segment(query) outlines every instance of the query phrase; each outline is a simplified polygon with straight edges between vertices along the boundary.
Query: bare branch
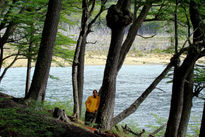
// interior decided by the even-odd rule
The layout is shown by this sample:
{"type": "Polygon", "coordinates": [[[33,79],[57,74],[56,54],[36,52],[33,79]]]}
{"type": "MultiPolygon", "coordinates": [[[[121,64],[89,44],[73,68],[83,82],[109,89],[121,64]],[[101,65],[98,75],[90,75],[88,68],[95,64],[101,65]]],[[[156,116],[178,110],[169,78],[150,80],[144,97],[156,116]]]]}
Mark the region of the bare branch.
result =
{"type": "Polygon", "coordinates": [[[96,44],[98,42],[96,41],[94,42],[85,42],[88,44],[96,44]]]}
{"type": "Polygon", "coordinates": [[[108,1],[106,0],[103,2],[102,0],[101,5],[101,6],[100,10],[96,16],[94,18],[88,25],[88,33],[92,32],[91,31],[91,28],[92,26],[96,21],[101,14],[105,9],[104,10],[105,3],[108,1]]]}
{"type": "Polygon", "coordinates": [[[91,16],[94,10],[95,4],[96,4],[96,0],[93,0],[93,2],[90,10],[88,14],[88,18],[91,16]]]}
{"type": "Polygon", "coordinates": [[[163,129],[167,124],[166,122],[165,124],[161,125],[161,126],[149,135],[149,137],[152,137],[163,129]]]}
{"type": "MultiPolygon", "coordinates": [[[[163,10],[161,9],[165,6],[164,2],[165,4],[165,0],[160,6],[160,9],[159,9],[157,14],[156,14],[154,18],[150,19],[146,19],[144,20],[145,22],[154,21],[161,21],[159,18],[159,17],[161,13],[159,13],[163,10]]],[[[155,5],[158,6],[160,5],[155,5]]],[[[152,6],[154,6],[153,4],[152,6]]]]}
{"type": "Polygon", "coordinates": [[[199,97],[196,97],[202,100],[205,100],[205,98],[201,97],[197,96],[199,97]]]}
{"type": "Polygon", "coordinates": [[[7,55],[4,59],[3,57],[3,61],[11,57],[16,56],[20,56],[18,55],[25,56],[25,54],[15,53],[17,54],[12,54],[8,56],[7,55]]]}
{"type": "Polygon", "coordinates": [[[166,91],[160,88],[156,87],[155,89],[157,89],[161,91],[166,92],[166,91]]]}
{"type": "Polygon", "coordinates": [[[18,52],[15,57],[11,63],[6,67],[0,77],[0,82],[2,80],[7,71],[18,59],[18,52]]]}
{"type": "Polygon", "coordinates": [[[136,136],[137,137],[141,137],[142,134],[146,132],[145,131],[143,128],[142,131],[139,133],[137,133],[133,131],[132,130],[131,128],[127,126],[127,124],[124,125],[126,126],[120,126],[122,127],[124,132],[128,132],[136,136]]]}
{"type": "Polygon", "coordinates": [[[153,37],[157,35],[155,33],[154,35],[147,37],[143,36],[139,34],[136,35],[139,36],[145,39],[153,38],[153,37]]]}

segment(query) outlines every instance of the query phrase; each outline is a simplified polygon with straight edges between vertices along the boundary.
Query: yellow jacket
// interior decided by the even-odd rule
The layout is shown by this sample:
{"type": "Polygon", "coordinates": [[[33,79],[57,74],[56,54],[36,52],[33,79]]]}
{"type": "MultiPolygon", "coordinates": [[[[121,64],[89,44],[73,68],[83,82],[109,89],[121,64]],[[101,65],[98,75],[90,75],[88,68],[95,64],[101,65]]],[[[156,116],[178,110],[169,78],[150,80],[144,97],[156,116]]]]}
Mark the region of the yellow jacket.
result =
{"type": "Polygon", "coordinates": [[[95,99],[94,96],[89,96],[85,103],[86,105],[86,111],[91,112],[96,112],[98,110],[100,102],[100,98],[98,95],[95,99]]]}

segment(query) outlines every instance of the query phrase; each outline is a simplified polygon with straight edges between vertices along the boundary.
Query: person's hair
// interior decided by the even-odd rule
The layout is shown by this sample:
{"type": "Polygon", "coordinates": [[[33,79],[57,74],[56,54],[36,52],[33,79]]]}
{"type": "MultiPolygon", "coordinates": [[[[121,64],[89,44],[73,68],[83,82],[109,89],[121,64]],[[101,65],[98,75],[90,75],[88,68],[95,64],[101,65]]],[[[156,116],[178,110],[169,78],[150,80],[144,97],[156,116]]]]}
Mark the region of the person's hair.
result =
{"type": "Polygon", "coordinates": [[[93,93],[96,91],[97,94],[97,90],[93,90],[93,93]]]}

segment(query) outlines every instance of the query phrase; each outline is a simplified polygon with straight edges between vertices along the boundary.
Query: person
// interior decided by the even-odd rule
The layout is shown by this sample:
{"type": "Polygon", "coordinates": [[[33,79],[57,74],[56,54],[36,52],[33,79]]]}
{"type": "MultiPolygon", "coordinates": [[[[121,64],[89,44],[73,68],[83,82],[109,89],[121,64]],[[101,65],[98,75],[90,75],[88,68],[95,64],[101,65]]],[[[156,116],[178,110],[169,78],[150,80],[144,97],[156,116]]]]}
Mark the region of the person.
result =
{"type": "Polygon", "coordinates": [[[89,125],[89,124],[93,123],[96,117],[96,114],[99,107],[100,101],[100,97],[98,95],[97,90],[93,90],[93,95],[88,97],[85,103],[86,105],[85,121],[85,125],[89,125]]]}

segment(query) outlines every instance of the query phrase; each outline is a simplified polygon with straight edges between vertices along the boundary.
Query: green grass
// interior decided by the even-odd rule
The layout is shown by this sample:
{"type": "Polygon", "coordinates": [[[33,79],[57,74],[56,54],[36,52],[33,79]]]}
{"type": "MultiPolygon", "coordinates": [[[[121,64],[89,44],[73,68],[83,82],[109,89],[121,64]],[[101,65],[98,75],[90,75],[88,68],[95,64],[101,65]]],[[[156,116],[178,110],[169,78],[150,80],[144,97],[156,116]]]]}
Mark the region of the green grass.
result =
{"type": "Polygon", "coordinates": [[[61,130],[62,131],[63,129],[57,125],[54,125],[49,122],[49,120],[42,116],[42,114],[46,115],[50,115],[48,113],[25,109],[26,110],[22,110],[22,108],[6,108],[4,109],[0,109],[1,110],[0,113],[1,118],[0,121],[0,135],[3,136],[22,136],[22,137],[26,136],[35,137],[40,135],[41,136],[53,136],[52,130],[60,131],[61,130]]]}
{"type": "Polygon", "coordinates": [[[65,131],[64,130],[61,126],[52,121],[52,117],[51,119],[52,114],[50,113],[39,104],[35,103],[35,105],[32,103],[33,104],[29,107],[23,108],[19,106],[19,107],[0,108],[0,136],[13,136],[26,137],[47,136],[45,137],[58,136],[56,135],[61,134],[65,131]]]}

